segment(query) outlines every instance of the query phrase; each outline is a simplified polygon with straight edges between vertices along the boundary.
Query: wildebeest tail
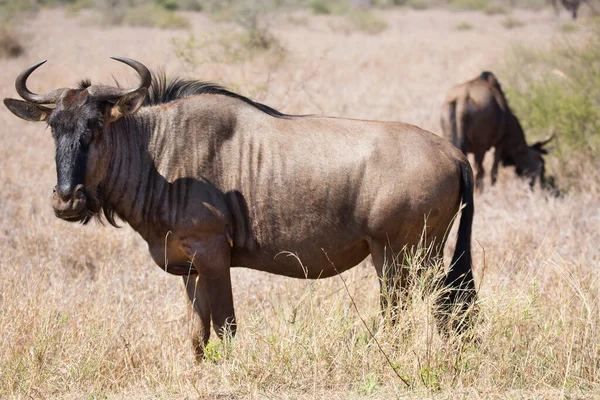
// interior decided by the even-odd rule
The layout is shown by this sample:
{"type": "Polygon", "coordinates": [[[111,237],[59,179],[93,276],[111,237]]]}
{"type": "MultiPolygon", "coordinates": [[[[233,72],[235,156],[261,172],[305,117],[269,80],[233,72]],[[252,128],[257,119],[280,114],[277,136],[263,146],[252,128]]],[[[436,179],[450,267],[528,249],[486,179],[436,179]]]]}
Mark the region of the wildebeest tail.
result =
{"type": "MultiPolygon", "coordinates": [[[[473,176],[471,168],[467,161],[461,163],[461,199],[463,206],[458,231],[456,246],[450,267],[445,279],[445,287],[447,291],[441,300],[441,313],[447,316],[453,310],[454,306],[458,306],[460,311],[459,315],[468,310],[476,299],[476,293],[472,271],[471,246],[472,225],[474,213],[473,190],[473,176]]],[[[453,328],[461,330],[468,325],[464,322],[469,318],[458,321],[452,322],[453,328]]]]}

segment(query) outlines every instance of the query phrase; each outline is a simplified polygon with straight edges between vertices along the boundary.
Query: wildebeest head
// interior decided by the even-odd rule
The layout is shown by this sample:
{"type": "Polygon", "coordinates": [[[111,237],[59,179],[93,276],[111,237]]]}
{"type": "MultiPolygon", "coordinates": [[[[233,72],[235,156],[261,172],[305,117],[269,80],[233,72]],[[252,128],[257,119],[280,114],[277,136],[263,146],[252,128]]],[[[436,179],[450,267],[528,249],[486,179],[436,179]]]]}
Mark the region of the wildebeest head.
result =
{"type": "MultiPolygon", "coordinates": [[[[531,186],[535,185],[536,178],[539,176],[542,188],[545,188],[546,184],[545,167],[544,155],[548,155],[549,149],[544,147],[556,136],[553,132],[545,138],[539,141],[528,147],[528,158],[533,161],[533,171],[524,171],[530,173],[526,175],[531,178],[530,184],[531,186]]],[[[517,174],[520,174],[519,168],[517,168],[517,174]]]]}
{"type": "MultiPolygon", "coordinates": [[[[517,146],[511,151],[506,153],[502,160],[504,166],[514,165],[518,176],[529,180],[530,186],[533,188],[539,177],[542,187],[546,185],[545,178],[545,165],[544,156],[550,151],[545,146],[556,136],[553,132],[542,140],[539,141],[530,146],[517,146]]],[[[506,134],[510,142],[517,143],[521,142],[525,145],[525,139],[524,132],[517,118],[511,113],[508,120],[506,134]]]]}
{"type": "Polygon", "coordinates": [[[46,61],[39,62],[25,69],[18,76],[15,84],[17,92],[25,101],[6,98],[4,103],[8,109],[20,118],[30,121],[46,121],[51,128],[56,147],[56,156],[57,184],[54,188],[52,202],[56,217],[69,221],[88,222],[92,216],[100,211],[101,207],[97,193],[99,180],[94,173],[100,156],[96,148],[106,126],[122,117],[136,112],[143,103],[151,83],[151,74],[143,64],[130,59],[113,57],[117,61],[123,62],[136,70],[140,76],[142,82],[137,88],[131,89],[100,85],[93,85],[83,81],[78,89],[60,88],[45,94],[34,94],[26,87],[26,81],[30,74],[46,61]],[[56,105],[53,109],[44,105],[56,105]]]}
{"type": "MultiPolygon", "coordinates": [[[[545,167],[544,155],[548,154],[549,149],[545,148],[545,145],[553,139],[555,135],[552,132],[552,134],[528,147],[526,151],[526,156],[522,157],[516,157],[513,163],[516,167],[516,171],[517,175],[526,179],[529,179],[530,185],[532,189],[539,177],[542,188],[546,187],[545,167]]],[[[507,165],[506,161],[504,164],[507,165]]]]}

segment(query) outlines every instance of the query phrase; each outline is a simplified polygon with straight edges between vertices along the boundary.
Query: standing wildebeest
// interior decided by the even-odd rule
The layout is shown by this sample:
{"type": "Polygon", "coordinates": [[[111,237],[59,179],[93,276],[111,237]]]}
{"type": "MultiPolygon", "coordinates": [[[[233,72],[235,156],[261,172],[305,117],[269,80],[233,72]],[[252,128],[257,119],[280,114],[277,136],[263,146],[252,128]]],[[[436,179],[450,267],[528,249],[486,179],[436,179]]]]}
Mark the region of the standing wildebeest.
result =
{"type": "MultiPolygon", "coordinates": [[[[418,244],[423,232],[438,244],[436,256],[441,254],[446,232],[464,202],[455,253],[444,283],[449,289],[438,305],[438,315],[444,326],[449,320],[443,315],[456,303],[465,312],[476,296],[471,267],[471,228],[473,215],[472,174],[468,161],[458,150],[434,134],[406,124],[305,116],[290,116],[214,85],[195,81],[155,79],[143,64],[126,58],[114,58],[134,68],[142,78],[140,86],[131,90],[82,82],[77,89],[61,88],[39,96],[26,88],[27,77],[44,62],[27,67],[16,79],[16,90],[25,101],[5,99],[4,104],[16,115],[29,121],[47,121],[56,143],[57,184],[54,190],[53,207],[58,218],[85,223],[102,212],[113,226],[115,214],[134,228],[147,242],[154,261],[169,273],[194,278],[186,288],[195,312],[194,346],[199,356],[209,338],[211,320],[219,336],[227,326],[233,333],[236,327],[229,268],[240,266],[297,278],[320,278],[333,276],[356,265],[371,253],[379,278],[394,278],[403,290],[405,269],[389,267],[395,254],[418,244]],[[300,258],[302,265],[293,257],[278,254],[289,250],[300,258]],[[55,104],[53,110],[42,104],[55,104]]],[[[451,324],[459,330],[464,324],[451,324]]]]}
{"type": "Polygon", "coordinates": [[[515,165],[517,174],[523,177],[529,177],[532,189],[538,176],[543,188],[546,184],[544,173],[544,161],[542,155],[547,154],[547,150],[543,148],[554,136],[554,134],[531,146],[527,145],[522,127],[510,108],[498,81],[493,73],[485,71],[475,78],[451,88],[447,95],[442,108],[441,119],[442,130],[446,139],[450,141],[465,154],[474,152],[477,171],[476,176],[476,186],[479,190],[483,190],[484,169],[483,164],[485,153],[495,146],[493,169],[491,173],[492,186],[496,183],[497,177],[498,165],[501,160],[504,166],[515,165]]]}

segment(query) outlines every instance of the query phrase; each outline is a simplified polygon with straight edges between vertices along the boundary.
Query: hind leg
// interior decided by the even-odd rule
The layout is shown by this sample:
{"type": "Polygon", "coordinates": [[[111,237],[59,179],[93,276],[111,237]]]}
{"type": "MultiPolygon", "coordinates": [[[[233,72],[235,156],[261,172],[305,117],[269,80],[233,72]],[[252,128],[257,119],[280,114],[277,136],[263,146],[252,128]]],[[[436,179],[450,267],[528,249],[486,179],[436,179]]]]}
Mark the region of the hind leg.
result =
{"type": "Polygon", "coordinates": [[[499,163],[501,160],[501,152],[497,147],[494,152],[494,160],[492,169],[491,174],[491,182],[492,186],[494,186],[497,180],[499,163]]]}
{"type": "Polygon", "coordinates": [[[391,321],[395,323],[400,312],[406,309],[409,300],[408,291],[408,269],[403,265],[404,249],[398,255],[393,252],[390,246],[378,241],[373,240],[371,244],[371,249],[372,259],[379,279],[380,287],[380,302],[383,315],[391,316],[391,321]]]}
{"type": "Polygon", "coordinates": [[[481,193],[483,192],[484,182],[484,177],[485,171],[483,166],[484,156],[485,158],[485,153],[475,153],[476,175],[475,179],[476,183],[475,185],[478,192],[481,193]]]}

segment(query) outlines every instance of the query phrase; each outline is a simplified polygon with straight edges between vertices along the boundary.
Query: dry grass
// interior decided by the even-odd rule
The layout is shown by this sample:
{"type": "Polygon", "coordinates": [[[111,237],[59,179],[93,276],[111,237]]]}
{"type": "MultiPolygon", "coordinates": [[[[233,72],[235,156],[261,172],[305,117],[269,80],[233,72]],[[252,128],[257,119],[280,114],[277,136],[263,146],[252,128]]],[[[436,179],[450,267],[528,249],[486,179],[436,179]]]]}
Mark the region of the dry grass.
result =
{"type": "MultiPolygon", "coordinates": [[[[421,298],[419,286],[413,294],[413,301],[396,328],[379,326],[378,285],[370,260],[344,275],[361,316],[410,388],[397,377],[360,320],[339,277],[318,281],[300,281],[242,269],[234,269],[233,284],[240,329],[235,342],[211,342],[208,360],[197,366],[190,351],[181,280],[162,273],[150,260],[144,242],[128,228],[83,227],[56,220],[48,202],[55,179],[52,138],[42,125],[22,122],[0,108],[0,358],[0,398],[331,398],[597,398],[600,394],[600,285],[598,279],[600,259],[600,188],[597,170],[581,180],[581,187],[560,198],[549,198],[514,179],[511,171],[501,170],[498,185],[477,196],[474,230],[474,259],[482,319],[476,328],[478,345],[455,337],[448,342],[439,338],[431,320],[429,295],[421,298]]],[[[550,11],[543,14],[515,11],[515,18],[528,22],[518,30],[505,30],[500,18],[473,13],[468,19],[482,30],[458,33],[456,26],[466,15],[437,10],[422,12],[395,9],[384,14],[389,30],[377,36],[331,31],[328,15],[308,19],[307,26],[291,25],[283,18],[273,24],[273,32],[290,51],[283,62],[273,62],[269,53],[234,64],[208,62],[197,66],[196,77],[222,82],[284,111],[406,121],[438,132],[440,107],[446,88],[486,69],[497,71],[510,44],[523,39],[530,46],[544,47],[555,30],[550,11]],[[493,45],[482,45],[481,35],[494,37],[493,45]]],[[[65,19],[61,11],[44,11],[23,30],[32,37],[31,59],[0,60],[0,96],[14,96],[14,78],[23,67],[39,59],[51,59],[31,80],[32,91],[72,85],[81,77],[110,83],[112,73],[121,78],[130,71],[108,59],[110,55],[128,56],[176,74],[187,68],[174,54],[172,39],[186,40],[187,32],[122,27],[110,29],[80,23],[86,19],[65,19]]],[[[219,25],[203,14],[190,16],[192,35],[217,35],[219,25]]],[[[446,253],[453,249],[454,233],[446,253]]]]}

